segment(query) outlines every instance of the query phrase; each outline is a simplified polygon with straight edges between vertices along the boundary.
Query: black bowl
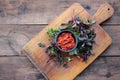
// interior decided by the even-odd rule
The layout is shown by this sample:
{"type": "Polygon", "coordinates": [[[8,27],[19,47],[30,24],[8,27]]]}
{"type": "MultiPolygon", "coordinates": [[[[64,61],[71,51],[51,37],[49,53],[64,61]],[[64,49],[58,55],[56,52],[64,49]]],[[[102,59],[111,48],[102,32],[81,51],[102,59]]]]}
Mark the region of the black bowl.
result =
{"type": "Polygon", "coordinates": [[[76,36],[72,31],[68,30],[63,30],[57,34],[55,38],[56,47],[62,52],[70,52],[74,50],[77,46],[78,42],[78,40],[76,36]],[[59,47],[57,43],[57,41],[58,37],[64,32],[68,32],[71,33],[75,41],[75,45],[72,49],[68,50],[64,50],[59,47]]]}

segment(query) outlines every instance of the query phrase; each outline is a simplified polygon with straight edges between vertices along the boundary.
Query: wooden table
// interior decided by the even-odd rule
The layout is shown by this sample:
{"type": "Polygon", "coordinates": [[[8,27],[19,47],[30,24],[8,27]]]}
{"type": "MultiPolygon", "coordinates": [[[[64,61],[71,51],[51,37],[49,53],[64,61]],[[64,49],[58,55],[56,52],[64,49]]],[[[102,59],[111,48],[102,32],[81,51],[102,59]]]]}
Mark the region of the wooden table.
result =
{"type": "Polygon", "coordinates": [[[112,38],[113,42],[111,46],[99,57],[83,72],[79,75],[77,76],[75,80],[119,80],[120,74],[120,0],[70,0],[22,0],[0,0],[0,80],[44,80],[44,78],[30,62],[24,55],[20,55],[21,48],[22,48],[25,43],[26,43],[36,34],[51,21],[72,4],[72,3],[77,2],[81,4],[91,15],[93,15],[101,4],[108,2],[112,5],[115,10],[115,13],[113,17],[109,20],[102,24],[101,24],[105,30],[112,38]]]}

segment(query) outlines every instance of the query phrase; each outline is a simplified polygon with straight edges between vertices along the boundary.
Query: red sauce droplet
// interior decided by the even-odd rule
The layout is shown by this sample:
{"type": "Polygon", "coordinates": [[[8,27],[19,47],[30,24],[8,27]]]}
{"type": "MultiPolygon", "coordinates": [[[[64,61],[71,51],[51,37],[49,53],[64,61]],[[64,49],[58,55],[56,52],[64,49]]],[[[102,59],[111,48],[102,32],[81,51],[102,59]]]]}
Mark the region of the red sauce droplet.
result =
{"type": "Polygon", "coordinates": [[[72,35],[72,33],[68,32],[63,32],[58,38],[57,43],[59,47],[63,50],[68,50],[72,49],[75,45],[75,41],[72,35]]]}

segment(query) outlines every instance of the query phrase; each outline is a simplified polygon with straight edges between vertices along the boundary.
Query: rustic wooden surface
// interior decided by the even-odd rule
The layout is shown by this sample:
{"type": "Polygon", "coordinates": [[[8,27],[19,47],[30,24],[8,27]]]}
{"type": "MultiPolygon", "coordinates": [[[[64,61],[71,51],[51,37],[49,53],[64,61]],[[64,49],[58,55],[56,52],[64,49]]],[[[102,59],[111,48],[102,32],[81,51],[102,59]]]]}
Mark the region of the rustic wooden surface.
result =
{"type": "Polygon", "coordinates": [[[111,46],[93,63],[81,74],[77,77],[76,78],[75,80],[119,80],[120,72],[120,23],[120,1],[118,0],[74,0],[76,1],[68,0],[52,0],[54,1],[44,0],[45,1],[37,0],[0,0],[0,80],[44,80],[44,79],[31,63],[30,63],[28,59],[24,56],[19,55],[20,51],[24,44],[28,41],[36,34],[45,26],[67,8],[74,2],[78,2],[82,4],[91,15],[93,15],[101,4],[105,2],[109,2],[114,8],[115,9],[115,13],[113,17],[111,19],[104,23],[102,25],[105,30],[112,38],[113,42],[111,46]],[[94,4],[91,3],[95,2],[94,3],[94,4]],[[18,6],[22,5],[21,6],[21,7],[18,6]],[[50,10],[52,9],[53,11],[50,10]]]}
{"type": "Polygon", "coordinates": [[[78,3],[74,3],[66,10],[61,14],[40,32],[25,45],[22,50],[23,51],[22,53],[26,52],[26,53],[32,57],[35,62],[44,72],[48,77],[48,79],[53,80],[72,80],[94,61],[112,42],[112,41],[109,35],[98,25],[103,22],[112,16],[114,12],[113,8],[108,4],[106,3],[101,5],[93,17],[90,17],[90,16],[84,8],[78,3]],[[78,58],[73,57],[73,61],[69,63],[69,68],[65,69],[64,67],[58,67],[58,65],[52,60],[49,62],[47,62],[49,58],[47,54],[45,52],[45,48],[40,48],[37,44],[40,42],[45,43],[43,44],[48,45],[50,44],[49,40],[49,36],[47,35],[46,30],[49,28],[54,28],[54,29],[60,26],[62,23],[67,21],[71,19],[73,15],[77,15],[80,16],[84,21],[87,18],[94,18],[92,19],[96,20],[96,24],[95,24],[91,27],[94,27],[96,34],[97,34],[95,40],[96,44],[94,46],[93,50],[94,50],[96,54],[93,56],[91,56],[87,62],[88,63],[82,62],[81,63],[81,59],[76,59],[78,58]],[[74,14],[73,12],[74,10],[74,14]]]}

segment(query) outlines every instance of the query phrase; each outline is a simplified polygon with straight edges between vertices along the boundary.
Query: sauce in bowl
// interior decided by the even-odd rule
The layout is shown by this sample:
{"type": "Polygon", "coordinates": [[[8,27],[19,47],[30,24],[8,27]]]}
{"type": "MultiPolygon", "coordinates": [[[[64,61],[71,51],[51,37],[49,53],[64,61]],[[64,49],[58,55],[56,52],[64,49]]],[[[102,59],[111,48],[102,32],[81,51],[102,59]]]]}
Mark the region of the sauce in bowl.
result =
{"type": "Polygon", "coordinates": [[[57,43],[59,47],[63,50],[72,50],[70,49],[74,48],[75,44],[75,40],[73,36],[72,37],[72,33],[68,32],[62,32],[64,33],[60,34],[57,40],[57,43]]]}

